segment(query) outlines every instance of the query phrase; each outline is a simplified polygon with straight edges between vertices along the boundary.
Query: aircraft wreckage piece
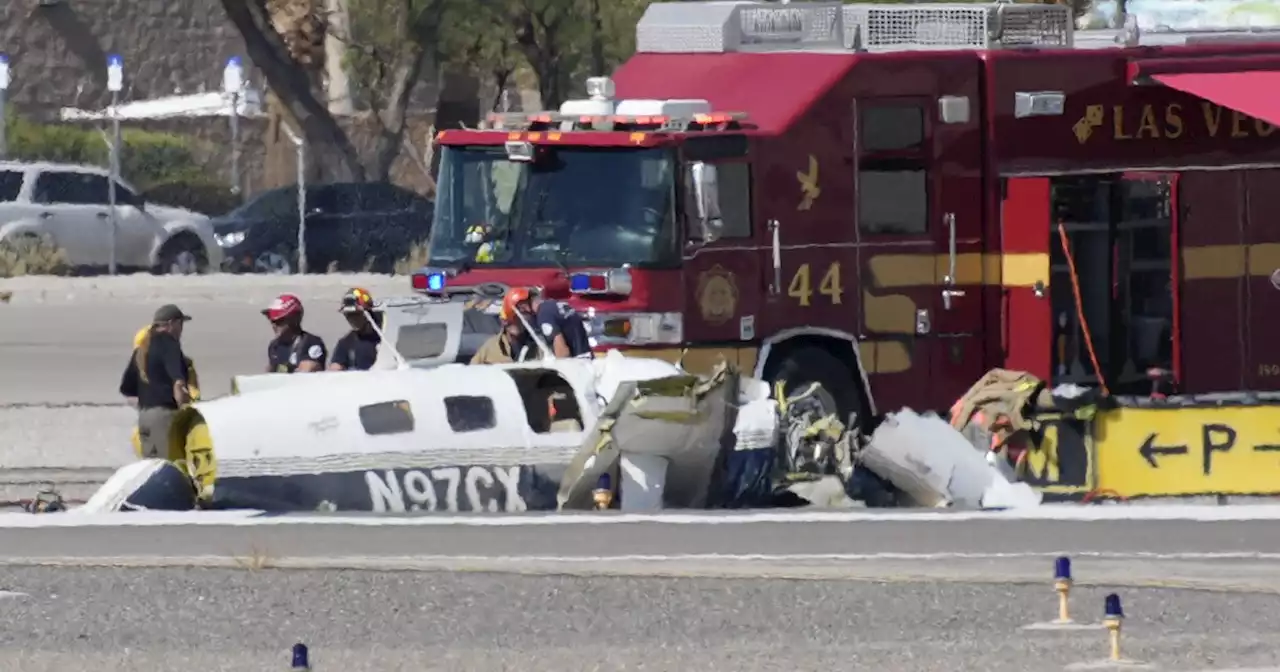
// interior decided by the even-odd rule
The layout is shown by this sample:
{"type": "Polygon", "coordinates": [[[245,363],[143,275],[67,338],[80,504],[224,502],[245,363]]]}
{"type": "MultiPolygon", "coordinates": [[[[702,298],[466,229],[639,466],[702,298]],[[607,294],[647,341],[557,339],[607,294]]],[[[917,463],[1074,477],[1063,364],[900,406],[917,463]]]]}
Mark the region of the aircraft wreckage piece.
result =
{"type": "Polygon", "coordinates": [[[948,423],[932,413],[918,414],[909,408],[888,414],[854,459],[897,487],[913,506],[976,508],[1007,508],[1039,505],[1042,495],[1024,483],[1012,483],[987,461],[983,453],[948,423]]]}
{"type": "MultiPolygon", "coordinates": [[[[199,505],[206,508],[249,508],[269,511],[492,512],[593,508],[591,492],[606,472],[617,489],[616,507],[625,510],[749,505],[771,494],[770,471],[776,458],[777,411],[763,384],[742,379],[725,364],[707,379],[691,375],[668,363],[613,354],[594,360],[554,360],[521,364],[298,375],[309,384],[261,388],[251,393],[201,402],[181,411],[175,425],[175,437],[198,490],[199,505]]],[[[140,471],[115,480],[117,489],[150,489],[140,471]]],[[[104,494],[98,500],[107,503],[138,500],[135,494],[104,494]]]]}

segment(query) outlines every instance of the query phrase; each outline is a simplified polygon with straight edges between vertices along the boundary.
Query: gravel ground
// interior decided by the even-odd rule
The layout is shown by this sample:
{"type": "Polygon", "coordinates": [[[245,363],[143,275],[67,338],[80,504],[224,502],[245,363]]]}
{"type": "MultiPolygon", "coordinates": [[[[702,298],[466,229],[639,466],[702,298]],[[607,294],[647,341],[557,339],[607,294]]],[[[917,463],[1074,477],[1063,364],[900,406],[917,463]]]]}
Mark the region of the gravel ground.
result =
{"type": "MultiPolygon", "coordinates": [[[[285,670],[292,642],[308,642],[316,670],[673,670],[766,670],[883,669],[897,672],[975,670],[1055,670],[1105,656],[1104,632],[1026,632],[1019,628],[1053,615],[1053,594],[1044,588],[980,585],[691,579],[535,577],[486,574],[176,570],[84,570],[27,568],[3,570],[0,589],[27,594],[0,598],[0,668],[28,672],[94,668],[95,672],[154,670],[285,670]]],[[[1125,654],[1169,670],[1225,669],[1280,664],[1274,637],[1280,597],[1165,590],[1128,590],[1125,654]]],[[[1101,601],[1102,589],[1081,589],[1076,603],[1091,611],[1101,601]]]]}

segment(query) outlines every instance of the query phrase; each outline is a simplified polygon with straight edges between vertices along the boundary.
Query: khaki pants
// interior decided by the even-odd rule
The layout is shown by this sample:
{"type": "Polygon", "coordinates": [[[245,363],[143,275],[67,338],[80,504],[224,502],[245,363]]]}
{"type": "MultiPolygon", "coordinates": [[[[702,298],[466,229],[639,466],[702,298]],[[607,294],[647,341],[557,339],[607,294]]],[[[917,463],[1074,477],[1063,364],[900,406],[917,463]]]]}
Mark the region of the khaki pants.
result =
{"type": "Polygon", "coordinates": [[[139,410],[138,429],[142,458],[152,458],[169,459],[169,437],[171,425],[177,411],[173,409],[154,407],[139,410]]]}

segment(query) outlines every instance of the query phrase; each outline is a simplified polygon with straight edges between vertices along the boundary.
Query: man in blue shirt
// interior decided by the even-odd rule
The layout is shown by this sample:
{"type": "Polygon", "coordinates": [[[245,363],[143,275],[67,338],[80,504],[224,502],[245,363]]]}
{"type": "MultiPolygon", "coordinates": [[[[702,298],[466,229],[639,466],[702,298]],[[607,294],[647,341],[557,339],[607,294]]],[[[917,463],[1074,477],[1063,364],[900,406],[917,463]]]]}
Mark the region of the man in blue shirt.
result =
{"type": "Polygon", "coordinates": [[[593,353],[584,321],[578,312],[566,304],[558,301],[543,299],[538,292],[525,288],[513,288],[508,293],[507,300],[503,303],[511,303],[522,313],[532,326],[551,349],[557,358],[592,357],[593,353]]]}

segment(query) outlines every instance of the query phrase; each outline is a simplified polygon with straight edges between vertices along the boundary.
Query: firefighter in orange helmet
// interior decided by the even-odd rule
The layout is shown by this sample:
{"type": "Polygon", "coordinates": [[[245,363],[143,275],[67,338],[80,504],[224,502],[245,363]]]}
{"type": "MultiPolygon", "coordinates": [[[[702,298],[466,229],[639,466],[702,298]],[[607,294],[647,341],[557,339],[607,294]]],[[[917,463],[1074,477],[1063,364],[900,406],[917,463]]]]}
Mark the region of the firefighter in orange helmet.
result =
{"type": "Polygon", "coordinates": [[[524,361],[529,354],[536,350],[528,339],[523,325],[516,315],[517,305],[520,301],[528,301],[528,291],[519,292],[512,290],[504,298],[499,314],[503,330],[489,339],[479,348],[470,360],[470,364],[497,364],[524,361]]]}
{"type": "Polygon", "coordinates": [[[589,357],[593,354],[585,323],[580,314],[565,303],[544,298],[534,289],[518,287],[508,291],[503,302],[504,310],[518,311],[532,329],[536,330],[556,358],[589,357]]]}

